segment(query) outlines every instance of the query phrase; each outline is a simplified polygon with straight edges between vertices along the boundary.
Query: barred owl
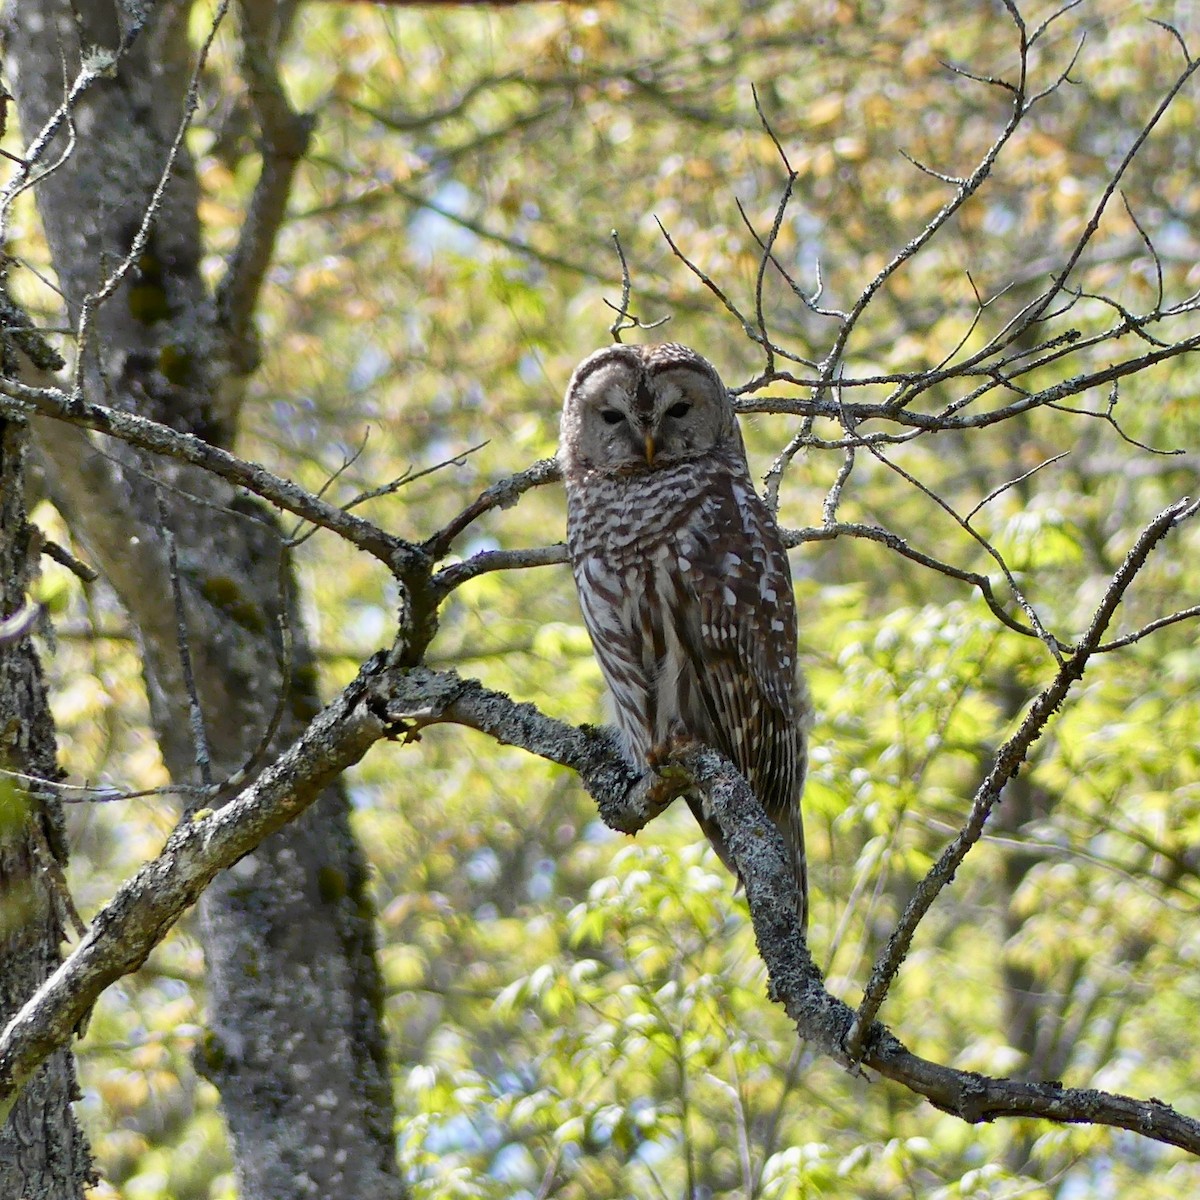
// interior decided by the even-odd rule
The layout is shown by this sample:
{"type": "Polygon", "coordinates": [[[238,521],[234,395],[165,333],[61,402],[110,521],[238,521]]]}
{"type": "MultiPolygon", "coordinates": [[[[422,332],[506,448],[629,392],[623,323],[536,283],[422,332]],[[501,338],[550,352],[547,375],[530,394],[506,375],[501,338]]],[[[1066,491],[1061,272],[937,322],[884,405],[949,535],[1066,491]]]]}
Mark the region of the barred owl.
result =
{"type": "MultiPolygon", "coordinates": [[[[722,752],[738,767],[785,838],[799,889],[801,925],[805,922],[807,898],[805,855],[799,800],[806,769],[807,695],[796,665],[797,617],[787,557],[773,517],[754,489],[732,402],[712,364],[681,344],[609,346],[589,356],[574,370],[562,412],[559,458],[567,490],[569,552],[585,623],[614,702],[620,738],[630,763],[643,769],[673,737],[692,738],[722,752]]],[[[689,796],[689,805],[721,859],[734,869],[718,827],[704,815],[699,798],[689,796]]]]}

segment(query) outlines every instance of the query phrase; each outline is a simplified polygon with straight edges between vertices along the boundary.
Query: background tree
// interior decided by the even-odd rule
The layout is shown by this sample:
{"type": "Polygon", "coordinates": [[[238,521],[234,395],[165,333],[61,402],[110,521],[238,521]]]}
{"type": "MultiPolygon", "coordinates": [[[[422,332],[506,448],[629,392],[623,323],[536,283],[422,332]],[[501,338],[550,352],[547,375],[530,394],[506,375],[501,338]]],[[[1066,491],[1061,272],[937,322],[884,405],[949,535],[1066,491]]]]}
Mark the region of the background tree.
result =
{"type": "MultiPolygon", "coordinates": [[[[881,14],[710,4],[684,30],[659,11],[393,12],[309,8],[259,34],[252,13],[215,43],[197,82],[198,112],[157,220],[130,257],[187,100],[184,69],[96,79],[77,103],[154,85],[163,126],[137,177],[77,119],[73,157],[32,189],[54,253],[53,200],[89,155],[121,185],[88,186],[101,236],[52,263],[76,329],[84,296],[130,261],[93,320],[78,396],[6,389],[43,412],[118,435],[75,455],[102,479],[124,462],[122,489],[56,497],[84,471],[55,464],[40,520],[102,567],[122,599],[48,570],[45,598],[74,633],[53,660],[71,778],[131,786],[190,782],[197,811],[75,954],[94,982],[46,994],[36,1024],[139,961],[219,861],[230,862],[381,736],[441,718],[414,746],[374,753],[349,777],[355,824],[371,853],[403,1172],[419,1194],[799,1194],[824,1185],[863,1194],[1077,1194],[1099,1179],[1128,1195],[1180,1194],[1196,1170],[1175,1152],[1108,1130],[940,1117],[908,1092],[854,1078],[825,1055],[836,1041],[971,1119],[1013,1111],[1106,1119],[1187,1144],[1192,1128],[1163,1105],[1132,1105],[1021,1081],[1060,1080],[1164,1099],[1195,1112],[1186,922],[1193,901],[1194,651],[1186,622],[1195,598],[1184,504],[1195,469],[1194,437],[1186,370],[1195,341],[1194,90],[1186,14],[1149,5],[1180,37],[1103,2],[1068,10],[891,5],[881,14]],[[821,717],[807,807],[814,871],[813,948],[833,992],[855,1003],[882,948],[947,877],[926,870],[954,840],[972,855],[923,919],[903,970],[878,973],[882,1017],[916,1054],[1014,1081],[999,1089],[917,1064],[819,997],[797,946],[759,938],[776,989],[803,1030],[767,1003],[745,913],[686,821],[668,814],[629,847],[613,846],[572,777],[460,732],[465,722],[577,767],[616,816],[603,745],[446,680],[449,664],[571,722],[596,718],[599,687],[563,571],[496,571],[553,561],[562,503],[538,468],[474,504],[482,489],[552,451],[559,394],[573,362],[604,339],[622,281],[613,225],[632,271],[632,312],[710,354],[739,389],[751,447],[794,535],[807,660],[821,717]],[[313,678],[278,565],[289,549],[312,600],[306,612],[331,705],[290,756],[264,749],[278,696],[313,678]],[[297,546],[222,510],[257,514],[240,487],[330,530],[297,546]],[[133,408],[267,465],[276,478],[108,410],[133,408]],[[163,763],[142,729],[130,630],[144,649],[163,763]],[[999,805],[994,759],[1006,743],[1031,761],[999,805]],[[1011,741],[1048,687],[1042,710],[1071,695],[1048,735],[1011,741]],[[123,541],[133,528],[155,564],[130,571],[123,541]],[[254,702],[218,758],[216,727],[254,702]],[[87,522],[117,526],[107,560],[87,522]],[[304,159],[299,110],[319,117],[304,159]],[[203,725],[213,794],[191,731],[203,725]]],[[[387,1139],[373,1100],[324,1120],[303,1103],[289,1034],[265,1031],[229,997],[250,976],[306,1029],[321,1008],[293,1004],[288,938],[275,964],[231,943],[239,974],[208,970],[209,1035],[199,1034],[200,932],[186,922],[121,993],[105,992],[84,1048],[85,1113],[106,1175],[130,1194],[225,1195],[213,1093],[188,1067],[191,1047],[221,1085],[240,1157],[278,1132],[272,1088],[295,1098],[296,1144],[271,1157],[286,1172],[329,1137],[387,1139]],[[275,1052],[228,1059],[242,1040],[275,1052]]],[[[88,808],[72,828],[80,905],[89,917],[175,821],[161,796],[88,808]]],[[[249,867],[222,877],[231,898],[278,932],[307,910],[362,915],[360,873],[330,871],[319,834],[307,877],[272,911],[249,867]]],[[[164,10],[120,59],[182,53],[182,10],[164,10]]],[[[15,6],[8,68],[16,76],[47,34],[15,6]]],[[[11,210],[20,262],[46,273],[25,194],[11,210]]],[[[22,269],[23,298],[54,327],[57,300],[22,269]]],[[[314,708],[283,703],[274,745],[290,742],[314,708]]],[[[772,898],[751,882],[750,901],[762,935],[772,898]]],[[[66,427],[41,420],[50,457],[66,427]]],[[[24,113],[22,151],[43,125],[24,113]]]]}
{"type": "MultiPolygon", "coordinates": [[[[0,951],[0,1018],[7,1022],[59,964],[66,924],[78,920],[65,888],[62,871],[68,857],[62,806],[53,790],[29,785],[32,781],[61,779],[44,676],[31,637],[39,612],[27,595],[43,549],[63,556],[56,546],[43,547],[26,513],[28,422],[21,418],[0,420],[0,727],[4,730],[0,751],[0,951]]],[[[71,1050],[65,1046],[52,1053],[16,1102],[0,1130],[0,1194],[26,1195],[36,1182],[39,1194],[50,1198],[77,1197],[93,1178],[88,1146],[70,1104],[79,1095],[71,1050]]],[[[29,327],[29,319],[1,292],[6,331],[0,343],[0,370],[15,373],[19,354],[29,355],[50,369],[63,363],[29,327]]]]}
{"type": "MultiPolygon", "coordinates": [[[[100,0],[95,4],[35,3],[13,5],[8,22],[8,63],[22,126],[42,152],[17,166],[9,190],[32,183],[66,320],[80,326],[74,379],[92,398],[220,444],[232,437],[239,389],[256,356],[250,318],[281,214],[290,172],[305,144],[305,124],[268,96],[274,5],[241,6],[244,52],[259,73],[263,136],[281,138],[266,157],[244,232],[216,289],[204,283],[196,177],[182,139],[194,102],[187,5],[161,6],[141,31],[125,11],[100,0]],[[75,82],[63,97],[63,64],[75,82]]],[[[370,903],[365,894],[365,865],[349,829],[346,795],[334,784],[316,807],[208,888],[201,905],[210,1012],[196,1065],[220,1087],[245,1195],[398,1195],[370,903]]],[[[48,494],[136,627],[152,727],[171,781],[182,790],[226,780],[286,745],[318,707],[315,675],[281,536],[271,514],[203,472],[161,465],[130,447],[101,448],[57,428],[43,439],[48,494]]]]}

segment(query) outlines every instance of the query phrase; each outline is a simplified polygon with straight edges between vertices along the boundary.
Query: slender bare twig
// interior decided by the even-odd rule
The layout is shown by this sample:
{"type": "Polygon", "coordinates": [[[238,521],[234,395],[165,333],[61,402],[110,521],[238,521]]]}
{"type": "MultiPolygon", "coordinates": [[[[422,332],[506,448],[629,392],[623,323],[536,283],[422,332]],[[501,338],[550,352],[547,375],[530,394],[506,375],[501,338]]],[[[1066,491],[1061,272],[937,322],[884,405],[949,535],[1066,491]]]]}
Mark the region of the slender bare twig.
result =
{"type": "Polygon", "coordinates": [[[655,222],[673,254],[693,275],[722,305],[738,322],[746,336],[757,344],[762,345],[762,336],[753,324],[737,307],[718,284],[682,251],[659,218],[655,216],[655,222]]]}
{"type": "Polygon", "coordinates": [[[1095,650],[1095,654],[1108,653],[1122,649],[1143,639],[1158,630],[1183,621],[1200,617],[1200,605],[1189,607],[1156,619],[1128,634],[1098,645],[1095,650]]]}
{"type": "Polygon", "coordinates": [[[1125,593],[1157,544],[1179,524],[1200,510],[1200,501],[1182,499],[1164,510],[1143,529],[1109,584],[1089,626],[1070,656],[1063,660],[1053,680],[1032,703],[1016,732],[996,751],[992,765],[975,794],[968,820],[915,890],[885,948],[876,963],[845,1043],[852,1060],[860,1057],[873,1022],[910,947],[916,929],[943,888],[952,881],[959,866],[979,838],[1005,783],[1018,772],[1029,750],[1072,687],[1082,677],[1092,656],[1098,651],[1104,633],[1125,593]]]}
{"type": "Polygon", "coordinates": [[[566,544],[557,543],[550,546],[525,549],[482,551],[460,563],[451,565],[434,574],[431,587],[434,596],[440,600],[461,585],[483,574],[503,570],[525,569],[540,566],[557,565],[568,561],[566,544]]]}
{"type": "Polygon", "coordinates": [[[60,105],[52,114],[27,148],[20,162],[21,167],[0,191],[0,245],[7,245],[7,221],[12,202],[21,192],[37,184],[39,180],[64,161],[72,148],[74,137],[71,115],[80,98],[92,85],[111,71],[115,62],[113,58],[96,55],[84,62],[60,105]],[[34,177],[31,173],[65,123],[69,126],[70,137],[68,145],[56,164],[41,175],[34,177]]]}
{"type": "Polygon", "coordinates": [[[131,790],[119,789],[111,785],[73,784],[0,767],[0,776],[14,779],[24,784],[33,794],[54,798],[63,803],[111,803],[156,796],[173,797],[184,795],[205,796],[208,791],[189,785],[170,785],[152,788],[131,790]]]}
{"type": "Polygon", "coordinates": [[[1155,312],[1162,309],[1164,301],[1164,280],[1163,265],[1157,250],[1149,236],[1138,220],[1130,204],[1127,196],[1122,191],[1121,198],[1127,215],[1134,226],[1142,242],[1149,254],[1154,267],[1156,280],[1156,298],[1154,306],[1155,312]]]}
{"type": "Polygon", "coordinates": [[[836,524],[836,512],[845,485],[853,469],[855,461],[855,447],[847,447],[844,453],[843,460],[837,475],[826,496],[822,506],[823,528],[832,529],[836,524]]]}
{"type": "Polygon", "coordinates": [[[1116,419],[1114,414],[1119,397],[1119,386],[1117,381],[1113,381],[1105,408],[1103,412],[1086,409],[1078,409],[1057,403],[1046,406],[1072,415],[1099,419],[1110,425],[1120,438],[1126,443],[1156,456],[1169,457],[1184,455],[1186,451],[1183,447],[1165,448],[1154,447],[1133,437],[1127,433],[1116,419]]]}
{"type": "Polygon", "coordinates": [[[968,523],[987,505],[1005,492],[1025,481],[1045,468],[1065,459],[1071,451],[1064,451],[1040,462],[1018,476],[1003,483],[991,491],[973,507],[963,520],[968,523]]]}
{"type": "Polygon", "coordinates": [[[93,430],[148,451],[195,465],[268,501],[276,507],[338,534],[351,544],[381,561],[395,574],[423,568],[427,556],[419,547],[390,535],[373,524],[324,501],[294,483],[276,475],[260,465],[238,457],[191,434],[183,433],[144,417],[72,397],[57,388],[34,388],[6,378],[0,378],[0,393],[17,401],[17,411],[35,411],[51,419],[93,430]]]}
{"type": "Polygon", "coordinates": [[[142,214],[140,224],[128,251],[98,290],[87,294],[83,300],[77,325],[75,366],[71,397],[82,399],[86,353],[96,312],[112,295],[144,251],[170,181],[185,138],[199,105],[199,89],[201,76],[210,50],[229,6],[230,0],[220,0],[205,38],[201,45],[186,92],[182,115],[155,188],[142,214]]]}
{"type": "Polygon", "coordinates": [[[99,577],[99,572],[81,560],[64,547],[52,540],[42,537],[40,544],[41,552],[53,561],[64,567],[84,583],[94,583],[99,577]]]}
{"type": "Polygon", "coordinates": [[[544,459],[535,463],[530,467],[491,486],[446,525],[423,543],[422,550],[435,560],[444,556],[457,537],[482,515],[497,508],[507,508],[513,504],[528,490],[559,480],[562,474],[556,459],[544,459]]]}
{"type": "Polygon", "coordinates": [[[420,479],[436,473],[452,466],[462,466],[470,456],[485,448],[489,443],[485,441],[469,447],[457,454],[417,471],[410,468],[397,478],[377,487],[358,494],[347,501],[343,507],[348,510],[372,500],[395,494],[403,488],[420,479]]]}
{"type": "Polygon", "coordinates": [[[1120,162],[1111,175],[1089,219],[1062,268],[1056,273],[1042,300],[1028,313],[1025,320],[1012,331],[1011,337],[1019,337],[1024,330],[1044,317],[1046,311],[1063,289],[1097,230],[1108,204],[1133,161],[1175,99],[1200,67],[1200,60],[1189,59],[1185,67],[1164,95],[1150,117],[1144,124],[1120,162]]]}
{"type": "MultiPolygon", "coordinates": [[[[614,227],[610,234],[620,262],[622,281],[620,305],[615,307],[616,317],[608,330],[615,343],[620,343],[622,331],[637,326],[637,321],[629,315],[629,304],[631,289],[631,278],[625,254],[620,239],[618,231],[614,227]]],[[[606,301],[609,307],[614,307],[606,301]]]]}
{"type": "MultiPolygon", "coordinates": [[[[985,181],[1002,151],[1014,134],[1028,111],[1026,84],[1028,64],[1028,43],[1024,23],[1011,0],[1005,0],[1005,7],[1018,32],[1019,48],[1018,82],[1011,86],[1012,100],[1009,115],[1004,127],[972,171],[956,186],[954,194],[917,235],[897,252],[865,287],[842,321],[830,349],[822,362],[816,398],[838,377],[848,342],[862,315],[883,286],[904,264],[912,258],[943,228],[985,181]]],[[[794,437],[772,464],[767,476],[769,493],[777,491],[779,478],[804,443],[794,437]]]]}
{"type": "Polygon", "coordinates": [[[879,526],[848,522],[837,522],[832,524],[783,532],[785,544],[791,547],[809,541],[824,541],[846,536],[874,541],[920,565],[977,588],[991,612],[1010,630],[1033,638],[1038,634],[1009,614],[997,597],[987,576],[958,567],[918,550],[898,534],[879,526]]]}
{"type": "MultiPolygon", "coordinates": [[[[185,600],[180,572],[176,540],[162,489],[156,486],[154,490],[158,516],[158,531],[167,551],[169,577],[176,628],[176,645],[179,657],[181,676],[188,702],[189,721],[193,744],[194,762],[199,771],[202,784],[207,788],[213,784],[212,762],[203,712],[200,702],[193,664],[185,600]]],[[[144,470],[153,477],[153,466],[148,461],[144,463],[144,470]]]]}

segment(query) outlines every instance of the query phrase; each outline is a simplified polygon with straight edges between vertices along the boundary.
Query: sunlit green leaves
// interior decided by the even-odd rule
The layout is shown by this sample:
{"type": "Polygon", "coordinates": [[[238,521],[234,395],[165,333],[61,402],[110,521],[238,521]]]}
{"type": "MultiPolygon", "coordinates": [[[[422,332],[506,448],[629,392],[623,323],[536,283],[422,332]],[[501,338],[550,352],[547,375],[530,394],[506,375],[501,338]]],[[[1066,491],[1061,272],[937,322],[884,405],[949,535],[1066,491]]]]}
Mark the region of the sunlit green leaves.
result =
{"type": "MultiPolygon", "coordinates": [[[[756,111],[751,86],[797,177],[774,247],[803,294],[844,309],[954,193],[944,176],[968,172],[1005,125],[1012,93],[953,72],[1013,81],[1017,38],[999,5],[736,4],[715,1],[665,6],[301,6],[284,70],[292,100],[318,117],[257,317],[266,359],[250,385],[238,449],[341,504],[402,477],[404,485],[357,508],[395,533],[421,542],[490,484],[554,452],[559,399],[574,362],[607,339],[621,274],[609,231],[617,228],[631,268],[633,312],[710,355],[736,387],[762,367],[761,350],[664,243],[656,220],[754,323],[759,237],[771,227],[787,173],[756,111]]],[[[808,1054],[766,990],[743,903],[681,804],[632,842],[605,831],[573,775],[475,735],[439,727],[410,745],[378,747],[348,779],[356,823],[372,865],[403,1166],[416,1197],[1074,1197],[1110,1194],[1139,1200],[1195,1194],[1198,1172],[1173,1152],[1110,1131],[1003,1122],[972,1128],[883,1082],[859,1080],[808,1054]]],[[[1200,1110],[1195,1029],[1200,765],[1195,629],[1185,622],[1093,664],[993,816],[987,833],[925,922],[881,1015],[912,1048],[963,1067],[1118,1088],[1200,1110]]],[[[920,876],[956,833],[993,755],[1054,669],[1046,647],[1001,625],[971,585],[848,535],[794,552],[804,657],[817,713],[805,806],[813,892],[812,950],[850,1003],[920,876]]],[[[838,516],[893,532],[916,552],[986,576],[1011,618],[1028,623],[1014,587],[1062,642],[1077,639],[1141,525],[1195,482],[1195,364],[1185,359],[992,427],[858,450],[838,516]],[[889,463],[934,491],[972,531],[889,463]]],[[[1142,17],[1182,19],[1180,5],[1091,2],[1073,8],[1035,46],[1031,86],[1047,87],[1084,46],[1067,85],[1038,105],[958,217],[880,289],[843,356],[847,379],[964,361],[1036,297],[1095,211],[1107,180],[1179,65],[1171,36],[1142,17]]],[[[185,929],[146,971],[100,1006],[83,1049],[84,1109],[103,1170],[129,1196],[229,1197],[233,1189],[212,1094],[188,1066],[204,1020],[200,951],[185,929]]],[[[601,686],[565,567],[481,575],[450,597],[428,657],[574,722],[603,720],[601,686]]],[[[71,631],[52,658],[64,764],[73,781],[150,787],[167,782],[147,733],[136,646],[109,598],[48,565],[41,595],[71,631]]],[[[1168,300],[1198,287],[1195,90],[1183,93],[1126,178],[1068,286],[1143,311],[1154,303],[1159,266],[1168,300]],[[1157,267],[1129,212],[1154,239],[1157,267]]],[[[399,597],[374,564],[318,535],[297,550],[309,627],[330,692],[392,636],[399,597]]],[[[239,233],[258,166],[231,32],[219,42],[192,141],[213,281],[239,233]]],[[[73,887],[88,916],[165,837],[175,807],[157,797],[83,809],[73,819],[73,887]]],[[[1114,636],[1196,602],[1196,532],[1178,530],[1150,562],[1117,615],[1114,636]]],[[[562,490],[547,486],[471,526],[454,552],[551,544],[563,536],[562,490]]],[[[791,353],[820,360],[837,330],[770,269],[763,280],[763,319],[791,353]]],[[[785,525],[817,526],[843,454],[811,449],[785,472],[779,500],[785,525]]],[[[744,421],[752,464],[760,476],[801,424],[780,413],[744,421]]],[[[1082,343],[1118,322],[1114,303],[1081,297],[1049,332],[1082,343]]],[[[1103,366],[1114,351],[1151,353],[1159,321],[1072,364],[1103,366]]],[[[1054,355],[1021,381],[1031,391],[1069,375],[1054,355]]],[[[48,307],[52,293],[19,270],[16,282],[48,307]]],[[[937,384],[929,408],[956,403],[962,392],[937,384]]],[[[887,394],[884,384],[843,389],[846,399],[887,394]]],[[[834,440],[847,430],[823,417],[814,432],[834,440]]],[[[1021,5],[1031,29],[1053,6],[1021,5]]]]}

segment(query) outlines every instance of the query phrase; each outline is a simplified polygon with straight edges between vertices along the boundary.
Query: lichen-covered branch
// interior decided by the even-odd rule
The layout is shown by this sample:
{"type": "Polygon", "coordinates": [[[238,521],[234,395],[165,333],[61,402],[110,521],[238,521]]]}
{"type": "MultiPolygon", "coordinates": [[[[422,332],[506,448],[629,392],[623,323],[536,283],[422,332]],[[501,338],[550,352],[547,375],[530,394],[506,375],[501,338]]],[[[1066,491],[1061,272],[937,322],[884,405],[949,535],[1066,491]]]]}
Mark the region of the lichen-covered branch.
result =
{"type": "MultiPolygon", "coordinates": [[[[0,1035],[0,1110],[47,1054],[64,1044],[106,985],[137,968],[218,871],[252,850],[264,836],[302,811],[331,777],[359,759],[374,742],[386,737],[413,740],[421,728],[442,722],[463,725],[577,771],[608,825],[621,832],[636,833],[662,809],[649,780],[626,765],[609,730],[566,725],[521,702],[450,672],[401,668],[380,654],[369,661],[357,677],[271,768],[221,809],[200,811],[174,831],[162,853],[139,872],[97,916],[86,938],[0,1035]]],[[[1095,1090],[993,1078],[944,1066],[913,1055],[878,1021],[867,1027],[856,1055],[846,1045],[856,1014],[829,992],[795,921],[794,885],[781,838],[741,776],[716,752],[695,746],[680,753],[675,762],[704,794],[707,809],[720,828],[745,886],[757,943],[768,971],[770,994],[795,1020],[800,1037],[844,1065],[861,1064],[923,1096],[942,1109],[974,1123],[1006,1116],[1036,1116],[1060,1122],[1094,1122],[1130,1130],[1200,1155],[1200,1123],[1157,1100],[1141,1100],[1095,1090]]]]}
{"type": "Polygon", "coordinates": [[[24,1083],[54,1049],[67,1044],[102,992],[113,982],[137,969],[218,873],[257,847],[263,839],[305,810],[329,783],[360,758],[387,730],[365,701],[365,678],[379,667],[378,657],[311,723],[300,738],[253,782],[222,808],[195,810],[181,821],[158,856],[143,866],[97,914],[87,935],[0,1034],[0,1120],[24,1083]]]}
{"type": "Polygon", "coordinates": [[[49,418],[108,435],[143,450],[197,466],[270,502],[280,509],[339,534],[351,544],[380,560],[395,574],[401,574],[426,560],[420,549],[383,531],[377,526],[323,500],[294,483],[191,434],[180,432],[146,417],[93,403],[54,387],[33,387],[8,379],[0,381],[0,393],[17,402],[16,411],[33,411],[49,418]]]}

